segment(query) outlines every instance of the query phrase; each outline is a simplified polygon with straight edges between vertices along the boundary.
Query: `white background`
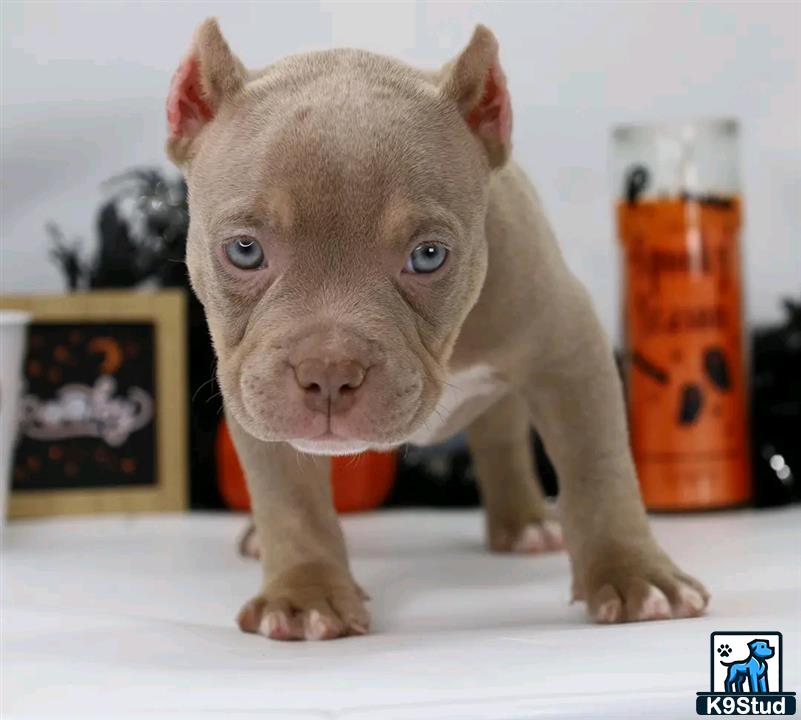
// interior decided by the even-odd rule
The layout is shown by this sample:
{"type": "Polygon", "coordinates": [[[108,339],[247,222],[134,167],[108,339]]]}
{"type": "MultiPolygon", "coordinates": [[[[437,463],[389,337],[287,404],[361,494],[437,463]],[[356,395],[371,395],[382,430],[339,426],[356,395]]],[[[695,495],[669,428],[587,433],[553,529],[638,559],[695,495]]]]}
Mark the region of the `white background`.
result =
{"type": "Polygon", "coordinates": [[[164,97],[172,73],[199,20],[216,13],[233,48],[249,66],[261,66],[289,53],[335,45],[358,46],[400,56],[413,63],[434,67],[459,50],[478,20],[487,23],[498,35],[514,104],[516,157],[535,179],[572,267],[589,286],[607,329],[617,329],[617,261],[607,168],[609,128],[616,123],[730,114],[742,120],[743,181],[747,214],[746,263],[749,315],[757,321],[777,318],[779,295],[801,288],[801,4],[758,2],[541,2],[368,4],[239,2],[7,2],[2,2],[2,209],[0,281],[1,291],[52,291],[61,289],[61,278],[47,258],[46,220],[56,220],[69,233],[91,238],[101,181],[132,165],[167,165],[162,152],[165,135],[164,97]]]}

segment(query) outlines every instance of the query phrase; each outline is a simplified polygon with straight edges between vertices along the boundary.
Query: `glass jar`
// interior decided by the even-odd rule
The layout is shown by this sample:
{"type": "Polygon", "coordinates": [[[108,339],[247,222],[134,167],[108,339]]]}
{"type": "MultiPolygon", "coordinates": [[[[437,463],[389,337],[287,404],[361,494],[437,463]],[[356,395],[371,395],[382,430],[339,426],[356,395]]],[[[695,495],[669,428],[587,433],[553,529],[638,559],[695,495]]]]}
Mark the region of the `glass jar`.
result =
{"type": "Polygon", "coordinates": [[[619,127],[613,133],[613,173],[617,203],[617,222],[622,251],[622,294],[625,380],[632,448],[646,507],[660,510],[699,509],[745,504],[751,497],[751,484],[739,242],[742,209],[738,178],[738,127],[733,120],[711,120],[670,125],[619,127]]]}

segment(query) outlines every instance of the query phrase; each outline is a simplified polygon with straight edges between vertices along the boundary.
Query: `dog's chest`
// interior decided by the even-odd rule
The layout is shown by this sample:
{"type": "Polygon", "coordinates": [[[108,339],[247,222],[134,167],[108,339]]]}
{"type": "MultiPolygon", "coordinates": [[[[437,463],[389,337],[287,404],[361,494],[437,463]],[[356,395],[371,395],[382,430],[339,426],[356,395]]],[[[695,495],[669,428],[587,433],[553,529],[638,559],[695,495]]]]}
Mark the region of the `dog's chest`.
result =
{"type": "Polygon", "coordinates": [[[442,442],[466,427],[500,397],[507,388],[506,384],[498,379],[493,368],[488,365],[476,365],[449,375],[442,395],[435,409],[422,426],[409,438],[408,442],[417,445],[426,445],[442,442]]]}

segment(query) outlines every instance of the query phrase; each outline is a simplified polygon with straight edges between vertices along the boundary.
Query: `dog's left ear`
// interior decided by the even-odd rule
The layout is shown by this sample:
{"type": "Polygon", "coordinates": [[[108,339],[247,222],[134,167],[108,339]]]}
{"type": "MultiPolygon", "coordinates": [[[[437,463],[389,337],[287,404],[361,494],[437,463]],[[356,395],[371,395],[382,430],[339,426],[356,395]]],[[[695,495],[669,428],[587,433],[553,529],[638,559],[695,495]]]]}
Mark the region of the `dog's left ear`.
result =
{"type": "Polygon", "coordinates": [[[478,24],[469,43],[459,56],[444,67],[441,74],[440,89],[445,96],[455,101],[466,123],[484,146],[490,166],[494,168],[503,165],[510,155],[511,146],[512,109],[506,79],[499,61],[498,43],[492,32],[483,25],[478,24]]]}
{"type": "Polygon", "coordinates": [[[236,96],[243,87],[247,79],[247,70],[230,49],[220,30],[216,19],[210,17],[197,28],[189,51],[181,63],[172,80],[167,102],[168,137],[167,146],[168,155],[178,165],[186,164],[196,152],[198,142],[203,130],[213,119],[224,102],[236,96]]]}

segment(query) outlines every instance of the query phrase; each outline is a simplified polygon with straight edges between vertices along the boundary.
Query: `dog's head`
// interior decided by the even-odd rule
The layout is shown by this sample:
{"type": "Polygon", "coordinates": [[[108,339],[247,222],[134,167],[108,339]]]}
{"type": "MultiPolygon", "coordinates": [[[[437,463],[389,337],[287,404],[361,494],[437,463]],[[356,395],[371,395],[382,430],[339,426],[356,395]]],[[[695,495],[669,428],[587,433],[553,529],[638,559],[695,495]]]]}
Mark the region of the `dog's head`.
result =
{"type": "Polygon", "coordinates": [[[510,146],[511,110],[495,38],[487,28],[478,27],[464,52],[438,72],[421,72],[392,59],[357,50],[336,50],[289,57],[259,72],[249,72],[231,52],[213,19],[197,30],[191,48],[174,77],[168,99],[169,155],[183,170],[189,187],[190,227],[186,256],[193,287],[204,305],[218,358],[218,373],[227,409],[250,434],[264,440],[286,440],[305,452],[336,454],[399,444],[428,420],[442,392],[447,364],[464,319],[478,297],[486,273],[487,251],[484,226],[490,172],[506,161],[510,146]]]}
{"type": "Polygon", "coordinates": [[[774,648],[769,645],[768,641],[760,639],[753,639],[748,645],[752,655],[757,658],[762,659],[766,659],[772,657],[774,654],[774,648]]]}

